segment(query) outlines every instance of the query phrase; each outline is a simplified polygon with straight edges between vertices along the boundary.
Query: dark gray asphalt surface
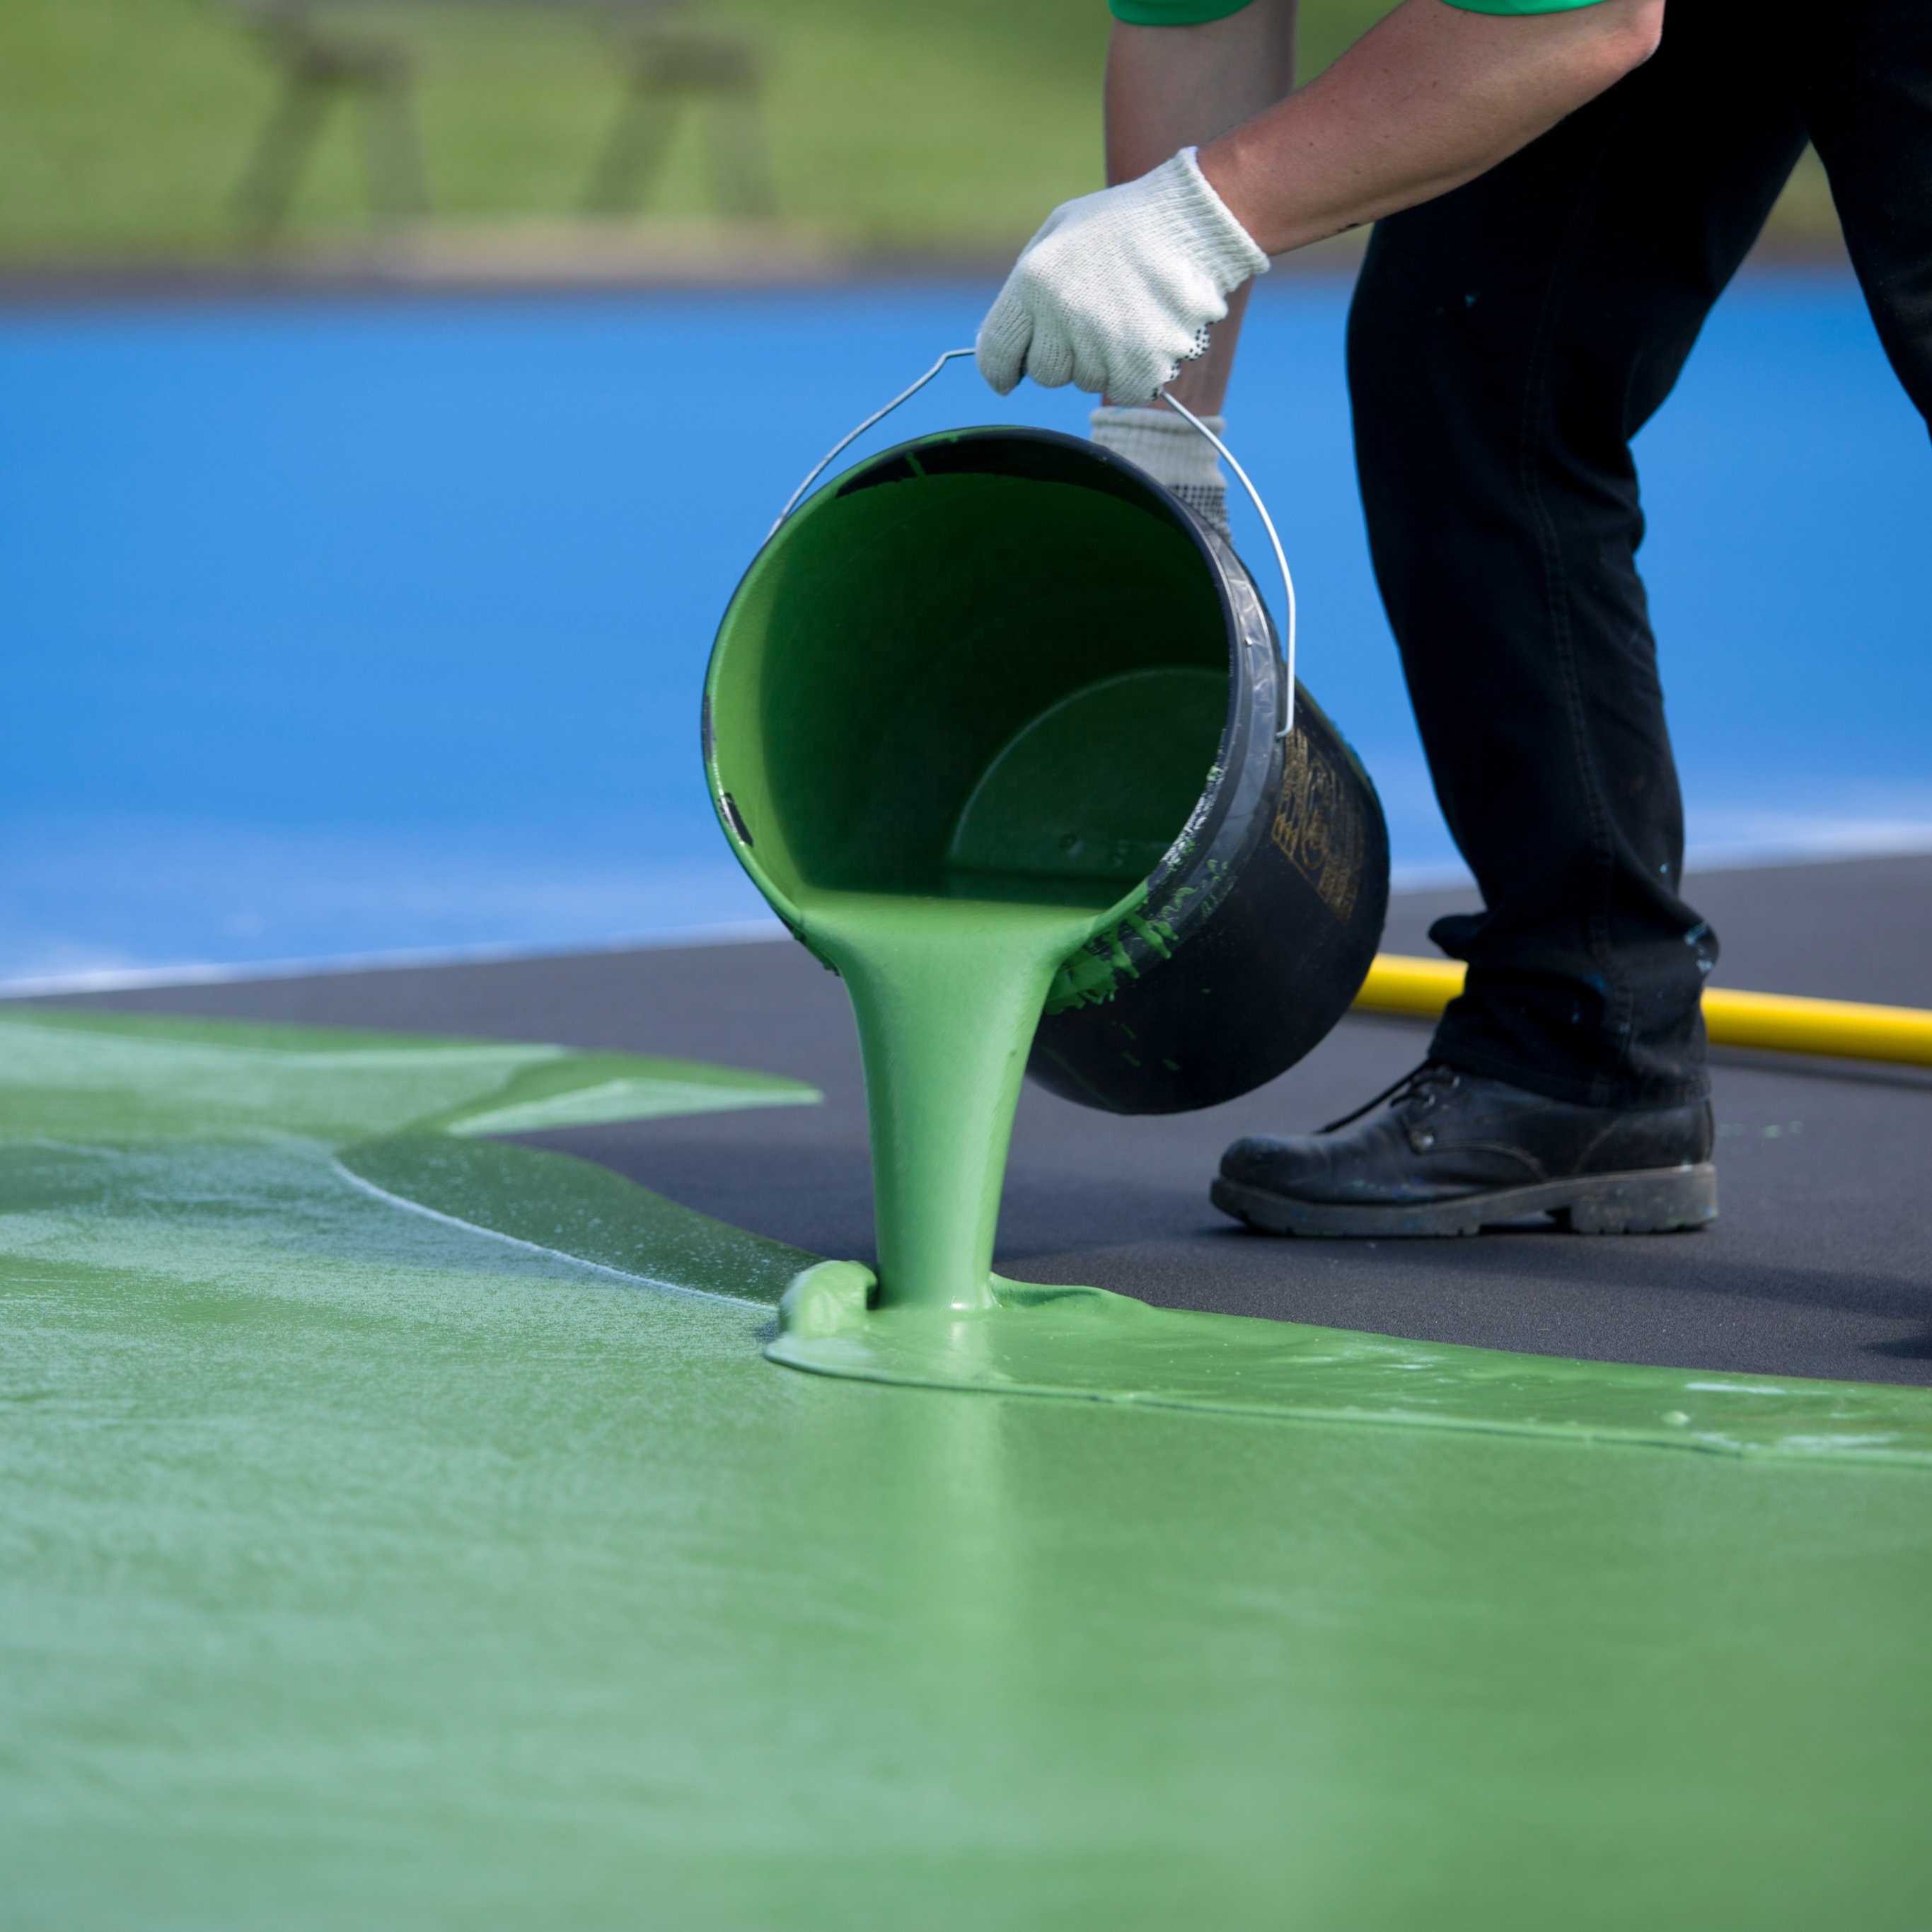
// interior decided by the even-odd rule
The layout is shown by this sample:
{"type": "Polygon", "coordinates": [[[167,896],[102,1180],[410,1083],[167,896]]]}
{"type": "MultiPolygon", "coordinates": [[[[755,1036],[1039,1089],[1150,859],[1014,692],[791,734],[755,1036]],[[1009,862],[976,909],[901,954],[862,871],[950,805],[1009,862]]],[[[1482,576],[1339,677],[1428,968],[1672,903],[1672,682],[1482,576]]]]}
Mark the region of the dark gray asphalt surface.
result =
{"type": "MultiPolygon", "coordinates": [[[[1541,1352],[1664,1364],[1932,1384],[1932,1072],[1722,1056],[1717,1075],[1721,1220],[1698,1234],[1618,1239],[1514,1232],[1462,1240],[1365,1244],[1283,1241],[1240,1232],[1208,1206],[1205,1188],[1223,1144],[1244,1132],[1302,1130],[1354,1106],[1422,1058],[1428,1029],[1407,1022],[1351,1018],[1304,1064],[1256,1095],[1202,1114],[1132,1120],[1091,1113],[1028,1088],[1018,1124],[998,1259],[1004,1272],[1040,1282],[1091,1282],[1166,1304],[1541,1352]]],[[[336,975],[92,995],[62,1004],[466,1034],[690,1056],[800,1076],[824,1090],[826,1106],[550,1133],[531,1141],[595,1160],[692,1207],[826,1256],[871,1258],[870,1207],[862,1081],[841,985],[794,945],[757,944],[336,975]]],[[[1932,857],[1912,857],[1706,874],[1690,893],[1724,939],[1724,984],[1932,1006],[1932,857]]],[[[1469,900],[1455,892],[1406,896],[1391,912],[1388,950],[1426,953],[1428,920],[1469,900]]]]}

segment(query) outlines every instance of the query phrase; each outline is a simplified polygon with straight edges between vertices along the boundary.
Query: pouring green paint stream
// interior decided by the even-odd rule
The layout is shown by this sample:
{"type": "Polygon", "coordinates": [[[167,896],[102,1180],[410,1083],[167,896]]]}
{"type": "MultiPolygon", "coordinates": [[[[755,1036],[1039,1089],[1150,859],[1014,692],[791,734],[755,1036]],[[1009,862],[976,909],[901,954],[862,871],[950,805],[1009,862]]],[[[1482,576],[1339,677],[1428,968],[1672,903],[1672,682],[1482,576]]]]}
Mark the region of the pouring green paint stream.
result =
{"type": "Polygon", "coordinates": [[[1033,1034],[1055,970],[1092,932],[1094,912],[1048,904],[808,892],[800,904],[808,940],[842,973],[854,1006],[866,1070],[872,1147],[880,1298],[896,1304],[973,1311],[994,1306],[989,1272],[1012,1124],[1033,1034]]]}

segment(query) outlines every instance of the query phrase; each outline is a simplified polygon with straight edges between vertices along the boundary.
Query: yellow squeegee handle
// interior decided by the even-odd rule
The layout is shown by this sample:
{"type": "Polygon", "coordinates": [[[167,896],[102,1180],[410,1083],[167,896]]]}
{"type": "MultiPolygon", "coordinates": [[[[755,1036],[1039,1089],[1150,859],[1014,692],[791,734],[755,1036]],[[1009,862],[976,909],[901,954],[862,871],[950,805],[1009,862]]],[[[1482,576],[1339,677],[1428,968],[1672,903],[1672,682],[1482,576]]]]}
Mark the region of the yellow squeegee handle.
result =
{"type": "MultiPolygon", "coordinates": [[[[1708,1035],[1714,1045],[1932,1066],[1932,1010],[1712,988],[1703,994],[1702,1005],[1708,1035]]],[[[1354,1004],[1359,1010],[1434,1017],[1462,990],[1466,968],[1458,962],[1378,953],[1354,1004]]]]}

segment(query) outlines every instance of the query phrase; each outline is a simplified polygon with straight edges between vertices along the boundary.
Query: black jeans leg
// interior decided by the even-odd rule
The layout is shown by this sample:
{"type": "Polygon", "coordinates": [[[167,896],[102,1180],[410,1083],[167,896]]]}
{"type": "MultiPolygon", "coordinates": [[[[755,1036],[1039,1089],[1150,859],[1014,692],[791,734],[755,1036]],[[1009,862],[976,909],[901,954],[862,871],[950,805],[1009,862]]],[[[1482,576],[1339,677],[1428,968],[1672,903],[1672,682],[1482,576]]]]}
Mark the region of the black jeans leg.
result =
{"type": "Polygon", "coordinates": [[[1472,971],[1438,1031],[1436,1052],[1449,1063],[1567,1100],[1595,1105],[1674,1104],[1706,1091],[1700,992],[1717,950],[1709,930],[1680,896],[1683,818],[1636,554],[1644,530],[1629,441],[1669,394],[1709,309],[1748,250],[1805,141],[1795,82],[1779,68],[1804,42],[1779,0],[1672,0],[1662,48],[1651,62],[1516,157],[1458,191],[1380,224],[1370,246],[1350,320],[1349,367],[1360,475],[1374,562],[1445,818],[1483,892],[1484,913],[1438,922],[1432,937],[1472,971]]]}
{"type": "Polygon", "coordinates": [[[1880,336],[1895,372],[1922,416],[1932,423],[1932,9],[1922,0],[1837,0],[1831,33],[1808,68],[1800,97],[1806,124],[1827,170],[1850,251],[1880,336]]]}

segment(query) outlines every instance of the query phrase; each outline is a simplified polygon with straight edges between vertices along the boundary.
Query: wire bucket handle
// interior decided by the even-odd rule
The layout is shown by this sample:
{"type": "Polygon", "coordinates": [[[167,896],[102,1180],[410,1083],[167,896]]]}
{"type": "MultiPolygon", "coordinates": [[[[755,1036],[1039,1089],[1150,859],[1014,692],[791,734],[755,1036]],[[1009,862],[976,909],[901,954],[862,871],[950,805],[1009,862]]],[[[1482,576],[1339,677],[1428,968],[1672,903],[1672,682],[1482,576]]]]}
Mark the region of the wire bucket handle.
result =
{"type": "MultiPolygon", "coordinates": [[[[1256,512],[1270,542],[1281,578],[1285,602],[1283,652],[1287,674],[1286,719],[1278,736],[1286,738],[1294,728],[1296,685],[1297,601],[1293,580],[1276,526],[1264,501],[1245,470],[1221,439],[1200,418],[1165,390],[1157,398],[1184,418],[1208,442],[1235,476],[1256,512]]],[[[931,382],[953,360],[976,354],[974,347],[959,347],[944,351],[920,377],[846,434],[813,467],[787,501],[766,537],[769,543],[822,475],[847,448],[931,382]]]]}

